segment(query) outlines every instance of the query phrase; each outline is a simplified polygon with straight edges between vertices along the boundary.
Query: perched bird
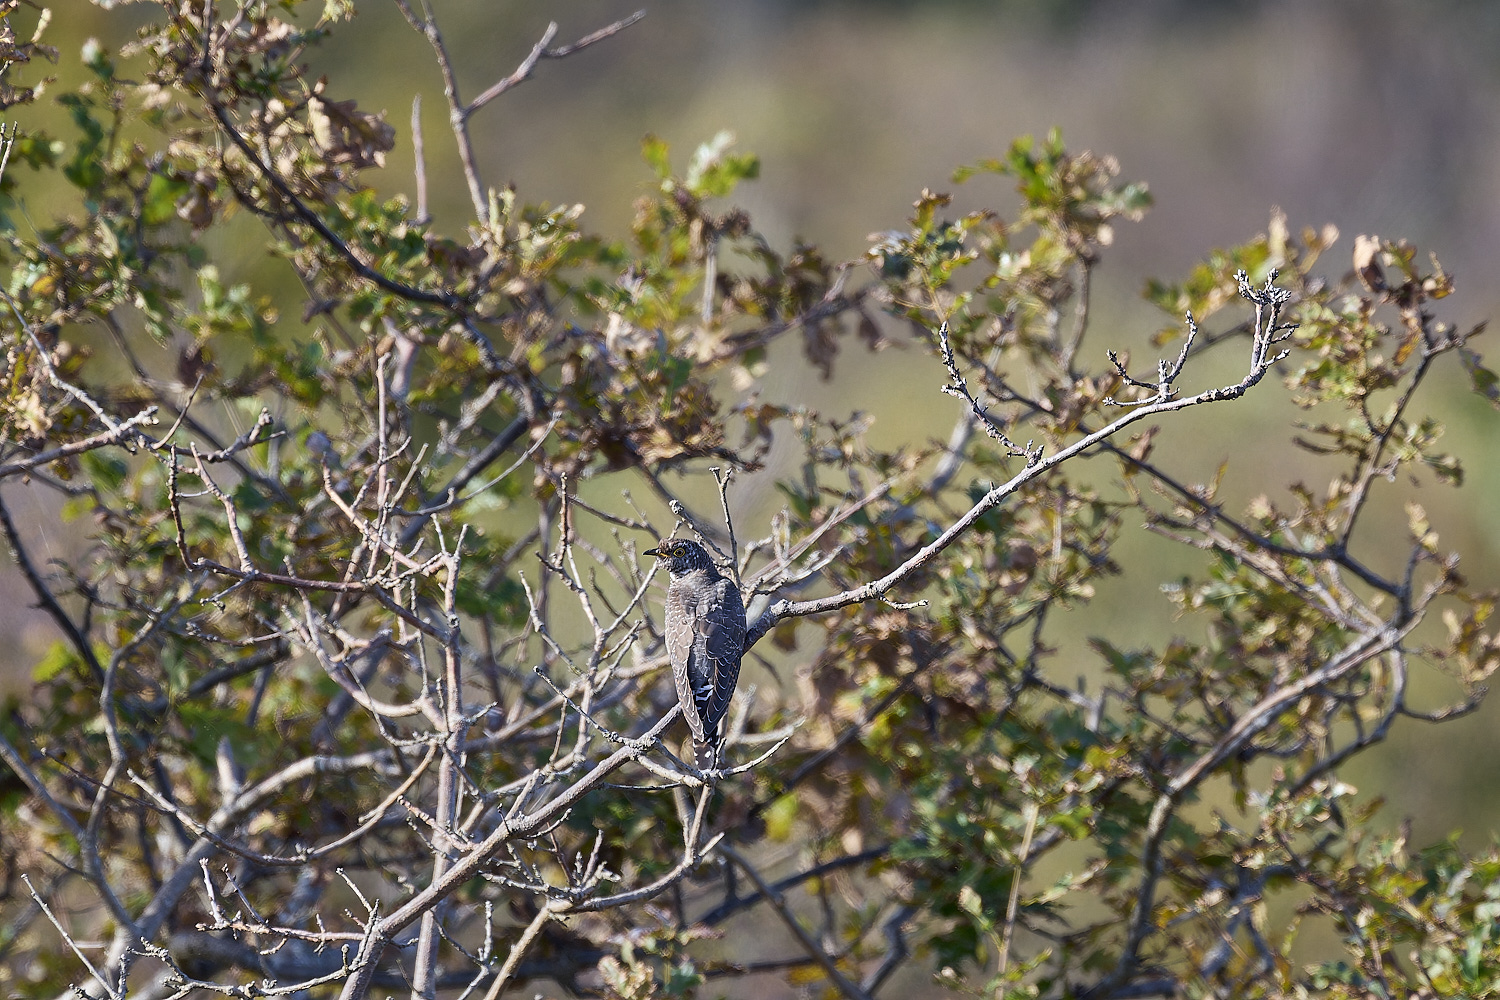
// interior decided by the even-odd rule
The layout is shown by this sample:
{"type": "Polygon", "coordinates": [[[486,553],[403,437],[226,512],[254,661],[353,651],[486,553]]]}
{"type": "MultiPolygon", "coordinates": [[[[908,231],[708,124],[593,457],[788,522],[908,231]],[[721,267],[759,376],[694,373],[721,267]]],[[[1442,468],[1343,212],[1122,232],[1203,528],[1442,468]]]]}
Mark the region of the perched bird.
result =
{"type": "Polygon", "coordinates": [[[747,628],[743,599],[733,581],[721,575],[706,551],[694,541],[668,538],[644,554],[662,558],[670,575],[664,618],[666,646],[681,706],[695,741],[699,769],[716,768],[722,737],[719,731],[737,683],[747,628]]]}

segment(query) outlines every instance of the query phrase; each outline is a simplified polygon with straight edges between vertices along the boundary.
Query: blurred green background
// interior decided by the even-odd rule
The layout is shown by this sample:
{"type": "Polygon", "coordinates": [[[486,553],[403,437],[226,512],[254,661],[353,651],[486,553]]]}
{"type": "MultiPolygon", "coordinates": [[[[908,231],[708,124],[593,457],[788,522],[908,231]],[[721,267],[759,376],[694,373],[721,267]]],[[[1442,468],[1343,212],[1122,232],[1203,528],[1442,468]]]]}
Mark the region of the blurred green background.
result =
{"type": "MultiPolygon", "coordinates": [[[[511,72],[553,19],[565,43],[644,6],[648,17],[620,35],[562,62],[542,62],[533,79],[480,111],[470,124],[487,185],[515,184],[523,201],[586,204],[586,224],[620,238],[650,175],[638,157],[642,135],[655,132],[673,144],[675,162],[725,127],[763,160],[762,177],[735,197],[778,249],[798,237],[821,245],[832,259],[859,258],[871,232],[900,226],[922,187],[948,191],[954,166],[1002,153],[1015,136],[1060,126],[1070,147],[1118,156],[1126,179],[1148,181],[1157,203],[1143,222],[1122,227],[1100,266],[1085,363],[1098,370],[1110,346],[1150,362],[1149,335],[1168,321],[1138,295],[1148,276],[1176,280],[1213,248],[1250,240],[1279,206],[1293,230],[1332,222],[1343,234],[1324,271],[1337,280],[1359,232],[1406,239],[1437,254],[1459,284],[1440,317],[1464,328],[1498,311],[1494,261],[1500,243],[1500,5],[1481,0],[1277,2],[800,2],[765,0],[558,0],[547,3],[435,2],[465,99],[511,72]]],[[[311,58],[329,78],[329,97],[384,111],[400,136],[385,170],[368,175],[386,194],[413,193],[410,123],[413,95],[421,95],[433,213],[440,228],[455,232],[470,215],[432,52],[390,2],[359,2],[358,15],[311,58]]],[[[1388,824],[1412,815],[1419,841],[1461,826],[1472,845],[1500,830],[1499,698],[1472,716],[1437,729],[1410,722],[1345,774],[1365,792],[1389,797],[1388,824]]],[[[1404,537],[1403,501],[1418,499],[1473,581],[1500,585],[1500,472],[1495,461],[1498,416],[1452,372],[1418,404],[1443,419],[1469,477],[1460,490],[1405,483],[1383,488],[1362,557],[1385,569],[1380,530],[1404,537]]],[[[1232,407],[1202,408],[1165,422],[1154,457],[1186,481],[1208,481],[1221,461],[1232,460],[1223,495],[1229,509],[1302,478],[1320,487],[1335,470],[1288,446],[1298,414],[1279,382],[1232,407]]],[[[911,349],[871,356],[850,345],[827,385],[794,354],[776,359],[766,397],[817,405],[824,413],[873,412],[881,445],[946,435],[957,413],[938,365],[911,349]]],[[[1054,660],[1062,682],[1094,670],[1083,640],[1097,633],[1122,646],[1160,641],[1193,623],[1176,621],[1155,586],[1197,566],[1191,554],[1163,546],[1132,525],[1118,553],[1127,573],[1075,617],[1076,641],[1054,660]]],[[[37,104],[12,111],[21,128],[74,137],[53,97],[81,82],[77,53],[88,37],[115,51],[158,9],[151,5],[99,6],[71,0],[56,4],[45,39],[63,51],[56,81],[37,104]]],[[[20,690],[54,632],[7,559],[0,567],[0,690],[20,690]]],[[[291,280],[242,217],[234,242],[217,235],[211,248],[226,279],[288,292],[291,280]]],[[[53,496],[13,484],[5,496],[29,525],[39,558],[76,554],[86,545],[86,524],[59,525],[53,496]]],[[[760,531],[772,507],[771,470],[745,484],[738,496],[744,534],[760,531]]],[[[45,219],[60,205],[56,178],[22,176],[26,215],[45,219]]],[[[1012,193],[994,178],[959,188],[958,207],[1012,208],[1012,193]]],[[[1220,379],[1218,366],[1189,370],[1191,388],[1220,379]]],[[[1219,330],[1242,317],[1225,312],[1208,325],[1219,330]]],[[[24,36],[36,15],[15,15],[24,36]]]]}

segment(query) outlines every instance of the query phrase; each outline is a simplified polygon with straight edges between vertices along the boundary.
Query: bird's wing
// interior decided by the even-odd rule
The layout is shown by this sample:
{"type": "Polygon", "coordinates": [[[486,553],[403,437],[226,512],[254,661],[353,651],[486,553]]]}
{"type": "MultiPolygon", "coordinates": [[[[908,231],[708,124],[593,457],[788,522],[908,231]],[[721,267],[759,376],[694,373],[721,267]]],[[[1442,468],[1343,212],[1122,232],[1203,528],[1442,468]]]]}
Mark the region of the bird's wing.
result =
{"type": "Polygon", "coordinates": [[[738,679],[747,627],[745,613],[740,593],[732,580],[721,578],[716,581],[711,594],[700,606],[704,635],[703,649],[708,661],[704,679],[706,689],[698,701],[705,733],[712,738],[726,713],[738,679]]]}
{"type": "Polygon", "coordinates": [[[698,602],[689,602],[682,593],[670,587],[667,596],[668,606],[665,618],[665,640],[675,685],[684,716],[696,741],[705,742],[706,734],[693,685],[693,658],[699,642],[694,623],[698,617],[698,602]]]}

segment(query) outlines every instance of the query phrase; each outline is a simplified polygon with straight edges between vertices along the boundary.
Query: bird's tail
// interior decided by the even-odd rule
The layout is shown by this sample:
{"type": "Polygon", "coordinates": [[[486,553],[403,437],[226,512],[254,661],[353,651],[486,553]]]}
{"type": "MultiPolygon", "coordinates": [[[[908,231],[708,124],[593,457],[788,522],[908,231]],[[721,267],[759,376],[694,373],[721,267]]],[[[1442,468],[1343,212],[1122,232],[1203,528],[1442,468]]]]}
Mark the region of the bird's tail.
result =
{"type": "Polygon", "coordinates": [[[711,742],[695,743],[696,766],[699,770],[704,771],[715,769],[719,766],[719,755],[723,744],[716,740],[711,742]]]}

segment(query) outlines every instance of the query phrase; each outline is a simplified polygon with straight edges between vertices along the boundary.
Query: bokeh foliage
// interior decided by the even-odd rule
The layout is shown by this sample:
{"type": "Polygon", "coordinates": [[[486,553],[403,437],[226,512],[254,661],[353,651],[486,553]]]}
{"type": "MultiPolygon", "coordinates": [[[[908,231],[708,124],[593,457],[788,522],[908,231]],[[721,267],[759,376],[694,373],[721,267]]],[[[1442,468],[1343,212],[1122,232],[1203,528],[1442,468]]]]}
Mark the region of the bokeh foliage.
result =
{"type": "MultiPolygon", "coordinates": [[[[88,83],[61,95],[71,133],[20,132],[3,180],[6,316],[1,471],[7,490],[42,490],[90,540],[83,558],[48,566],[8,511],[7,541],[60,636],[0,721],[12,767],[0,789],[7,923],[0,936],[8,989],[56,992],[84,977],[18,879],[128,956],[149,912],[153,946],[136,975],[233,983],[277,977],[264,930],[222,926],[203,895],[165,892],[201,838],[161,802],[203,820],[302,760],[336,761],[234,814],[213,846],[249,909],[287,925],[357,931],[339,868],[392,908],[430,877],[433,784],[421,776],[419,730],[366,707],[445,697],[428,621],[451,595],[467,678],[462,768],[479,829],[545,781],[561,783],[610,748],[540,678],[580,672],[597,719],[634,733],[671,703],[651,602],[622,642],[598,643],[574,605],[581,590],[624,608],[646,577],[635,554],[674,525],[672,472],[760,469],[778,439],[801,456],[779,485],[784,508],[742,567],[757,597],[843,591],[887,575],[1032,459],[1008,439],[1056,453],[1149,398],[1114,365],[1087,366],[1090,274],[1150,197],[1108,157],[1070,151],[1055,133],[957,173],[955,184],[1003,178],[1020,209],[952,214],[948,194],[922,191],[904,229],[875,235],[865,260],[838,262],[803,244],[779,251],[729,199],[761,166],[721,134],[685,158],[652,136],[643,141],[646,187],[623,239],[589,232],[580,207],[532,205],[516,190],[485,190],[465,231],[438,233],[411,199],[376,197],[370,185],[399,131],[304,66],[353,8],[291,1],[218,12],[207,4],[164,5],[127,50],[84,49],[88,83]],[[882,349],[881,360],[943,374],[945,350],[982,399],[985,418],[936,393],[959,421],[951,440],[876,448],[864,419],[763,402],[753,390],[794,362],[833,378],[843,349],[882,349]],[[270,288],[225,281],[210,249],[219,233],[262,240],[293,279],[270,288]],[[451,574],[410,571],[352,524],[351,509],[420,564],[464,538],[451,574]],[[23,212],[26,184],[57,172],[71,188],[69,205],[48,219],[23,212]],[[367,816],[415,774],[396,815],[365,830],[367,816]],[[253,861],[333,846],[291,869],[253,861]]],[[[1250,344],[1244,288],[1274,280],[1290,294],[1291,354],[1275,369],[1306,412],[1294,444],[1320,457],[1325,486],[1285,483],[1237,511],[1177,475],[1149,429],[1096,446],[1118,466],[1107,484],[1065,465],[1028,479],[892,596],[777,625],[767,641],[798,682],[743,706],[735,754],[749,760],[759,735],[795,724],[790,743],[764,763],[719,783],[708,826],[751,860],[791,855],[778,908],[818,928],[821,959],[791,944],[767,967],[844,992],[828,962],[873,994],[900,968],[909,981],[982,996],[1491,996],[1500,959],[1500,855],[1416,847],[1338,777],[1340,766],[1399,726],[1423,726],[1470,710],[1499,661],[1490,594],[1472,591],[1423,508],[1405,497],[1408,531],[1396,537],[1362,514],[1374,490],[1463,482],[1419,391],[1439,366],[1459,367],[1492,403],[1497,383],[1470,338],[1438,317],[1454,283],[1438,262],[1401,242],[1361,236],[1350,269],[1329,263],[1338,235],[1274,222],[1268,232],[1146,292],[1172,316],[1160,348],[1202,322],[1186,365],[1250,344]],[[1055,649],[1104,576],[1166,587],[1186,634],[1158,649],[1092,638],[1091,689],[1055,649]],[[1205,554],[1201,573],[1167,582],[1112,555],[1123,530],[1139,524],[1205,554]],[[1437,713],[1412,709],[1407,685],[1433,674],[1458,693],[1437,713]]],[[[715,930],[776,919],[725,858],[711,858],[655,899],[546,920],[591,852],[617,880],[645,884],[675,870],[686,814],[670,791],[603,786],[447,903],[444,962],[459,984],[517,954],[517,977],[610,996],[709,995],[768,957],[715,930]]],[[[392,949],[379,983],[398,989],[406,956],[392,949]]],[[[1231,437],[1235,400],[1206,404],[1231,437]]],[[[715,499],[685,497],[709,533],[715,499]]]]}

